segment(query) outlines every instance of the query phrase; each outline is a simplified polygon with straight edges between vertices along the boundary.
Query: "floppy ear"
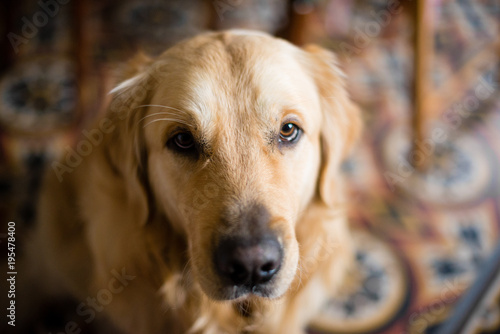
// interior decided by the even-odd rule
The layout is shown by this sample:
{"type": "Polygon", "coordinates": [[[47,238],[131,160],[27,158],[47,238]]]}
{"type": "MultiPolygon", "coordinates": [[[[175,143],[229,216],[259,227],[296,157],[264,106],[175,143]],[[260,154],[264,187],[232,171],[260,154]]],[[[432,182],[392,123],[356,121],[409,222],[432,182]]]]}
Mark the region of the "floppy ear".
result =
{"type": "Polygon", "coordinates": [[[147,108],[142,106],[147,104],[157,81],[149,65],[152,60],[141,55],[132,60],[126,70],[128,74],[133,76],[120,83],[111,91],[112,99],[105,116],[114,126],[104,142],[104,152],[106,161],[112,172],[116,177],[126,198],[127,207],[125,208],[129,213],[132,220],[144,225],[153,213],[154,209],[147,174],[147,149],[144,142],[144,132],[141,120],[147,108]]]}
{"type": "Polygon", "coordinates": [[[344,80],[345,76],[338,66],[336,58],[333,53],[315,45],[308,45],[303,48],[307,52],[308,60],[308,68],[314,79],[319,93],[322,112],[321,140],[322,158],[320,173],[318,180],[318,187],[319,195],[323,202],[330,206],[336,203],[336,189],[340,165],[359,136],[362,126],[359,109],[350,99],[346,90],[344,80]]]}

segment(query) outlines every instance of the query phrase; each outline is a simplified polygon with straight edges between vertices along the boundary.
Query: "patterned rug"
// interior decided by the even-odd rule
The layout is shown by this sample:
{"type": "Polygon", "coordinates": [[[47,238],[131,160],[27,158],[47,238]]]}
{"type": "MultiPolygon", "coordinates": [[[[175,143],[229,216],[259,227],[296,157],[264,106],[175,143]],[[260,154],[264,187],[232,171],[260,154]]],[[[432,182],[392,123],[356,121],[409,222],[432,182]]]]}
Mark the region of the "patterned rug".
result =
{"type": "MultiPolygon", "coordinates": [[[[386,1],[294,1],[290,9],[302,20],[291,20],[283,0],[240,4],[236,1],[126,1],[89,1],[86,20],[93,23],[86,28],[91,45],[84,53],[91,59],[87,79],[82,84],[74,49],[70,32],[74,2],[65,7],[34,37],[16,53],[14,64],[0,75],[0,216],[2,222],[17,221],[19,236],[34,223],[34,204],[44,166],[68,146],[99,110],[112,77],[109,66],[129,57],[139,48],[153,54],[180,39],[208,28],[247,27],[282,33],[281,29],[288,24],[291,31],[299,31],[302,42],[316,42],[337,51],[348,78],[352,97],[362,108],[366,125],[363,140],[343,167],[349,186],[349,214],[357,247],[355,288],[330,301],[309,329],[309,333],[409,333],[448,334],[446,320],[461,316],[474,282],[489,288],[478,305],[468,312],[466,333],[491,333],[500,330],[499,283],[491,280],[483,284],[482,275],[495,267],[488,262],[496,247],[500,236],[500,97],[498,85],[498,56],[491,58],[484,48],[499,38],[500,6],[497,1],[447,0],[431,2],[439,7],[432,69],[435,94],[429,93],[436,117],[430,122],[426,140],[417,144],[418,150],[410,153],[411,73],[411,24],[406,10],[396,12],[360,45],[360,33],[389,9],[386,1]],[[468,71],[469,60],[478,66],[468,71]]],[[[64,303],[53,306],[32,332],[56,331],[75,315],[66,313],[75,308],[64,303]]],[[[12,17],[31,17],[39,8],[36,1],[21,1],[12,17]]],[[[0,242],[1,254],[6,254],[5,234],[1,231],[0,242]]],[[[20,33],[21,25],[12,30],[20,33]]],[[[90,326],[84,332],[94,332],[90,326]]]]}
{"type": "MultiPolygon", "coordinates": [[[[500,223],[500,190],[499,181],[500,153],[493,149],[498,143],[500,104],[496,104],[481,124],[477,124],[473,131],[462,131],[429,149],[428,168],[424,173],[413,169],[406,159],[409,143],[400,126],[389,126],[380,132],[375,144],[371,146],[365,142],[346,164],[345,171],[351,182],[351,216],[357,248],[357,262],[362,275],[358,290],[340,299],[331,300],[324,310],[322,315],[311,327],[311,333],[429,333],[452,314],[457,301],[474,281],[498,243],[500,223]]],[[[487,305],[479,317],[477,332],[500,328],[500,308],[493,297],[493,305],[487,305]]]]}

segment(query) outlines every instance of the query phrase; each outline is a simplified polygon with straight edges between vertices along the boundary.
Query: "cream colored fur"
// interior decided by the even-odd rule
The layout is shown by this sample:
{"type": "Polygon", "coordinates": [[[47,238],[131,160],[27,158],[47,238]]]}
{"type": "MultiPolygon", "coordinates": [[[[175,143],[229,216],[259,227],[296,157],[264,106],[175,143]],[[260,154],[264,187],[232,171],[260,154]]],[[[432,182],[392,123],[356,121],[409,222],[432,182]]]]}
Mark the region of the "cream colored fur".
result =
{"type": "Polygon", "coordinates": [[[125,80],[113,90],[109,110],[96,124],[106,123],[104,138],[76,168],[59,176],[51,169],[47,174],[40,204],[39,224],[33,236],[31,259],[40,267],[39,277],[82,301],[108,286],[114,269],[136,277],[98,314],[107,317],[125,333],[144,334],[169,333],[301,333],[328,297],[335,293],[351,260],[351,241],[343,211],[344,201],[339,165],[360,131],[359,113],[345,92],[343,75],[338,68],[333,54],[316,46],[300,48],[265,34],[239,31],[204,34],[176,45],[154,60],[141,57],[129,66],[125,80]],[[221,300],[219,285],[212,262],[212,237],[226,227],[220,226],[220,212],[231,212],[252,201],[264,202],[271,215],[270,228],[279,234],[284,253],[283,264],[269,298],[251,295],[228,301],[221,300]],[[200,135],[208,153],[197,160],[180,156],[164,146],[170,135],[179,127],[200,135]],[[294,148],[279,149],[273,139],[287,118],[293,118],[305,132],[294,148]],[[241,316],[241,308],[249,310],[250,317],[241,316]]]}

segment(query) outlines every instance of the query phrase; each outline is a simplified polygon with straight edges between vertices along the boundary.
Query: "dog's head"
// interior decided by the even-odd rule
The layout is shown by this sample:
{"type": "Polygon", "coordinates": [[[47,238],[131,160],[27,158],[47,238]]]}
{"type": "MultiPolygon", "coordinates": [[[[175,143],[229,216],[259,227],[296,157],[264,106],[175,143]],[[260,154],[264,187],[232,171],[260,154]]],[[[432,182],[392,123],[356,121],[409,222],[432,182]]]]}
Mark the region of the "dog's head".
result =
{"type": "Polygon", "coordinates": [[[311,201],[322,201],[326,205],[335,205],[337,169],[348,147],[358,132],[359,123],[357,110],[350,101],[344,88],[342,73],[337,69],[333,54],[314,45],[301,49],[281,40],[259,33],[234,31],[205,34],[174,46],[155,60],[147,60],[136,74],[113,90],[114,100],[111,106],[123,118],[120,143],[116,149],[115,168],[121,169],[127,181],[132,214],[138,224],[147,224],[153,206],[187,242],[190,265],[196,280],[210,298],[218,300],[236,299],[250,295],[273,298],[283,295],[295,277],[299,258],[299,247],[294,230],[311,201]],[[132,140],[123,139],[127,132],[132,140]]]}

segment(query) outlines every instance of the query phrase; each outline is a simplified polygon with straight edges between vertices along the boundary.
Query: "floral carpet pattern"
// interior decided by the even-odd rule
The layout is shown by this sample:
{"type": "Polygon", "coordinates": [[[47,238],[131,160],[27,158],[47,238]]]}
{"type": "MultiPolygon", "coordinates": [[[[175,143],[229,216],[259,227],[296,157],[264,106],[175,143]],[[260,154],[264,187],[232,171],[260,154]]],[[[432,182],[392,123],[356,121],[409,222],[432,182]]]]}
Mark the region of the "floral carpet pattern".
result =
{"type": "MultiPolygon", "coordinates": [[[[71,32],[75,1],[65,6],[33,37],[16,51],[13,64],[0,73],[0,216],[2,222],[18,221],[16,234],[21,235],[35,223],[35,201],[42,173],[50,161],[68,147],[103,107],[113,75],[110,66],[126,59],[139,49],[154,55],[173,43],[203,30],[236,27],[255,28],[281,34],[284,26],[290,25],[300,43],[315,42],[335,51],[346,74],[351,95],[363,111],[365,130],[362,140],[343,167],[349,190],[348,211],[357,248],[354,287],[329,302],[308,329],[311,334],[358,333],[402,334],[425,333],[442,333],[442,324],[453,315],[460,300],[482,272],[500,237],[500,105],[498,50],[488,47],[499,42],[500,3],[493,0],[451,0],[429,1],[434,7],[434,53],[431,66],[432,86],[428,92],[431,115],[425,140],[413,143],[410,135],[412,64],[410,1],[385,1],[315,0],[290,2],[293,19],[287,16],[287,2],[276,0],[267,2],[209,1],[126,1],[87,1],[86,34],[86,64],[80,64],[82,54],[71,32]]],[[[488,301],[475,308],[473,326],[466,333],[500,332],[500,288],[493,286],[488,301]]],[[[64,302],[48,306],[44,319],[33,329],[34,333],[54,332],[75,315],[67,312],[75,309],[64,302]]],[[[19,18],[12,31],[21,34],[21,17],[28,17],[40,10],[36,1],[20,1],[11,16],[19,18]]],[[[5,234],[0,233],[0,249],[6,255],[5,234]]],[[[94,332],[92,327],[83,327],[85,334],[94,332]]]]}

